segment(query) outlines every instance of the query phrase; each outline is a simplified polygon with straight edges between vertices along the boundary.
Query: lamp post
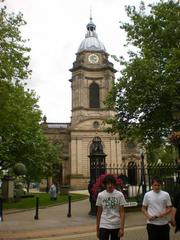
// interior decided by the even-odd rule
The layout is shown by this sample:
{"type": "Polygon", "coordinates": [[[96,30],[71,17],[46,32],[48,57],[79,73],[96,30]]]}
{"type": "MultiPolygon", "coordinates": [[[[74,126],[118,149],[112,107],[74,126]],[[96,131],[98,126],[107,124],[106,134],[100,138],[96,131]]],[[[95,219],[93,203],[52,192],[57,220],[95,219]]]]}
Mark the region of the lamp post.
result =
{"type": "Polygon", "coordinates": [[[144,159],[144,155],[145,151],[144,148],[142,148],[140,149],[141,163],[141,180],[142,190],[143,196],[146,192],[146,183],[145,170],[144,159]]]}

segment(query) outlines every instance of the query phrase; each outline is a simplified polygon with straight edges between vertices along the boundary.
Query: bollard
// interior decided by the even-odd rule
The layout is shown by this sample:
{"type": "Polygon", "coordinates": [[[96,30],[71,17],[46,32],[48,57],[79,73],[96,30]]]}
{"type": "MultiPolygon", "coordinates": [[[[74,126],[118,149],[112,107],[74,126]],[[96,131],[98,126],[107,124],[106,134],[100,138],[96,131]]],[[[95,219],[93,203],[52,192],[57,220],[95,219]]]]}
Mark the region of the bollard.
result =
{"type": "Polygon", "coordinates": [[[4,199],[0,198],[0,221],[3,221],[3,200],[4,199]]]}
{"type": "Polygon", "coordinates": [[[36,220],[40,219],[39,218],[39,197],[36,197],[36,212],[34,218],[36,220]]]}
{"type": "Polygon", "coordinates": [[[71,196],[69,194],[68,199],[68,212],[67,217],[71,217],[71,196]]]}

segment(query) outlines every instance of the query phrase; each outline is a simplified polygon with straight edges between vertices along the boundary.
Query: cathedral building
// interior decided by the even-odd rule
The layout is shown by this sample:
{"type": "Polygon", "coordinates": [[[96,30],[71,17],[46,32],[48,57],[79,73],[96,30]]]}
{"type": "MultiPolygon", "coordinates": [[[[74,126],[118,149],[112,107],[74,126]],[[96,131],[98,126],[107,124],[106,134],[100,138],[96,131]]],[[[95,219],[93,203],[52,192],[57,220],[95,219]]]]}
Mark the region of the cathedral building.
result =
{"type": "Polygon", "coordinates": [[[114,116],[115,112],[109,109],[104,105],[104,101],[107,95],[110,90],[115,79],[115,75],[116,71],[113,65],[108,59],[108,54],[104,45],[98,38],[96,31],[96,26],[90,17],[90,22],[86,25],[87,31],[85,37],[80,44],[76,54],[76,58],[71,69],[72,77],[70,80],[72,92],[72,108],[71,123],[48,123],[45,118],[42,125],[44,132],[53,144],[60,144],[62,147],[62,151],[60,154],[59,179],[60,184],[68,184],[74,189],[82,189],[87,187],[90,175],[90,161],[89,157],[90,151],[90,146],[94,137],[98,137],[102,140],[103,151],[106,155],[106,163],[115,165],[120,164],[126,161],[127,166],[131,162],[137,162],[138,156],[135,146],[131,143],[125,143],[119,140],[117,135],[111,135],[104,131],[104,120],[110,117],[114,116]]]}

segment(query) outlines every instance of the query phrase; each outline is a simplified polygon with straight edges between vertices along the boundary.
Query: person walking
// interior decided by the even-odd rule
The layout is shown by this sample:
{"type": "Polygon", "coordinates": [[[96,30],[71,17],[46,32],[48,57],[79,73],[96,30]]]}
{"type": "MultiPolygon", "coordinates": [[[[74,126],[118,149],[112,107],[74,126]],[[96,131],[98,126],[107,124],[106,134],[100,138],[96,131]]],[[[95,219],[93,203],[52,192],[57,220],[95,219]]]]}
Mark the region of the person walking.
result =
{"type": "Polygon", "coordinates": [[[169,236],[170,228],[168,223],[169,221],[168,216],[172,211],[172,203],[169,195],[166,191],[162,191],[161,188],[161,181],[158,177],[154,177],[152,180],[152,190],[151,190],[144,195],[142,206],[142,211],[145,216],[147,220],[147,226],[148,240],[157,240],[155,239],[162,240],[170,240],[169,236]]]}
{"type": "Polygon", "coordinates": [[[104,179],[104,184],[106,189],[98,194],[97,201],[96,200],[97,211],[96,224],[97,238],[99,238],[99,240],[108,240],[110,235],[111,236],[111,240],[119,240],[124,234],[125,214],[124,209],[125,199],[123,193],[115,189],[116,185],[116,181],[115,177],[111,175],[107,175],[104,179]]]}
{"type": "Polygon", "coordinates": [[[50,196],[51,201],[52,200],[56,200],[57,198],[57,189],[55,184],[53,183],[52,183],[49,190],[50,196]]]}

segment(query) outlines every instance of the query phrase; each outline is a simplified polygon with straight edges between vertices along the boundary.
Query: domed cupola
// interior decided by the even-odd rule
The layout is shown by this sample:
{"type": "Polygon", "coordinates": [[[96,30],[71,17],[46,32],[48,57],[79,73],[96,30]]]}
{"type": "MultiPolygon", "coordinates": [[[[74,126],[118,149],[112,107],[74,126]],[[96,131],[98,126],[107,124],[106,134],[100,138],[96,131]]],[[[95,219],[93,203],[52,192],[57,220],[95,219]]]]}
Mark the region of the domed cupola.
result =
{"type": "Polygon", "coordinates": [[[93,23],[92,18],[91,16],[90,18],[90,22],[87,24],[86,29],[87,27],[87,32],[85,36],[85,38],[81,43],[78,50],[78,53],[85,51],[95,51],[106,52],[106,51],[105,47],[101,41],[99,41],[96,31],[96,25],[93,23]]]}

